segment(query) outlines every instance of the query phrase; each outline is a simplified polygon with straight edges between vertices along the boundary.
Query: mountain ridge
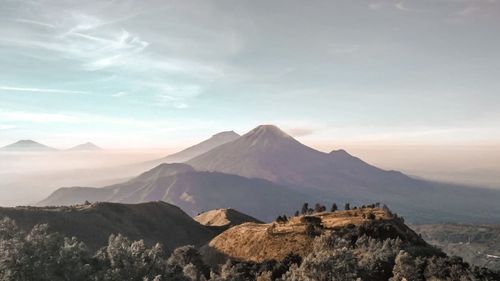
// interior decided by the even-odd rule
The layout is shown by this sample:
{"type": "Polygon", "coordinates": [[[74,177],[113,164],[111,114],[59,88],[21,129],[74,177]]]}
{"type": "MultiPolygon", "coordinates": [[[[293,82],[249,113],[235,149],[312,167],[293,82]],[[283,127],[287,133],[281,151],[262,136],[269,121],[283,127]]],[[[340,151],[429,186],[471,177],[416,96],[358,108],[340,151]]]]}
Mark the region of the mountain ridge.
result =
{"type": "Polygon", "coordinates": [[[173,164],[162,164],[126,182],[100,188],[86,187],[71,187],[61,188],[55,191],[45,199],[39,202],[37,206],[66,205],[79,204],[86,200],[91,202],[102,201],[125,203],[136,203],[160,200],[176,205],[192,216],[204,211],[220,208],[234,207],[246,214],[264,221],[270,221],[283,212],[291,213],[306,200],[317,202],[319,198],[308,195],[263,179],[253,179],[225,173],[197,171],[186,164],[177,163],[173,164]]]}
{"type": "Polygon", "coordinates": [[[36,224],[48,223],[50,230],[64,234],[70,237],[74,236],[83,241],[92,249],[96,250],[107,244],[110,235],[119,233],[135,240],[143,239],[147,245],[152,246],[158,242],[162,243],[167,252],[172,251],[174,248],[188,244],[192,244],[200,246],[217,234],[211,228],[201,225],[195,221],[178,207],[161,201],[137,204],[122,204],[106,202],[102,202],[91,204],[83,204],[66,207],[24,207],[0,208],[0,218],[7,217],[14,219],[21,229],[28,231],[36,224]]]}

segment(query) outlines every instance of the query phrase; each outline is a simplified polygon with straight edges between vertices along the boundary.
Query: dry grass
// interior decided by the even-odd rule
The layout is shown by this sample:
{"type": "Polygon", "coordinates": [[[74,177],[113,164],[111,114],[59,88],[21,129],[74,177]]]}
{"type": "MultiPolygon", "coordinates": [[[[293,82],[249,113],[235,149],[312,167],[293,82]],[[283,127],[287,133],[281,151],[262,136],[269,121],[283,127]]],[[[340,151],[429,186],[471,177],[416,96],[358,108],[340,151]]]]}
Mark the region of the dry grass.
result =
{"type": "MultiPolygon", "coordinates": [[[[294,253],[304,256],[312,250],[312,243],[314,238],[306,234],[306,223],[300,220],[303,216],[291,217],[287,223],[271,223],[267,224],[247,223],[230,228],[213,239],[209,244],[209,249],[235,259],[258,262],[271,259],[280,260],[290,253],[294,253]]],[[[320,218],[323,227],[321,231],[324,232],[344,227],[348,225],[360,225],[368,221],[374,221],[367,218],[370,213],[375,214],[375,221],[388,221],[393,219],[392,215],[381,209],[377,208],[366,208],[347,211],[338,211],[333,213],[327,212],[313,214],[312,216],[320,218]]]]}

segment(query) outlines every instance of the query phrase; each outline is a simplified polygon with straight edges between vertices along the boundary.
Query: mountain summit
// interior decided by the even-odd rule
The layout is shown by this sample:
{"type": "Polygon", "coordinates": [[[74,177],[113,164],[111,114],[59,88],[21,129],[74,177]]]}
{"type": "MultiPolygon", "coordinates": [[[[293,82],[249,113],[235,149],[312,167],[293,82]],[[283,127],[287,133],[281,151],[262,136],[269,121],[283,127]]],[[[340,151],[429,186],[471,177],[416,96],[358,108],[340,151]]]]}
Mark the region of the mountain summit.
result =
{"type": "Polygon", "coordinates": [[[240,137],[241,136],[233,131],[225,131],[213,135],[212,137],[199,143],[185,149],[181,151],[157,160],[149,161],[153,164],[168,163],[181,163],[186,161],[211,150],[212,149],[218,146],[232,141],[240,137]]]}
{"type": "Polygon", "coordinates": [[[2,148],[0,148],[1,150],[16,151],[55,151],[56,149],[31,140],[20,140],[12,144],[5,146],[2,148]]]}
{"type": "Polygon", "coordinates": [[[94,144],[90,142],[86,142],[86,143],[81,144],[73,147],[67,150],[76,151],[94,151],[101,150],[103,149],[94,144]]]}

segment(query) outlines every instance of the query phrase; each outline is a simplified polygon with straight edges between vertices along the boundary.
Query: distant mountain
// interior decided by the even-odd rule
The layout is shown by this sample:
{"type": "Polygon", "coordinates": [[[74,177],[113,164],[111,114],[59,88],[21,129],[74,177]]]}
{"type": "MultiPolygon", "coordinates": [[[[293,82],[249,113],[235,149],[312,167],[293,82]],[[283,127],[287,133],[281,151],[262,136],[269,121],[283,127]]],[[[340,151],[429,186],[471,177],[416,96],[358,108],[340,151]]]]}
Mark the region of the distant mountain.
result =
{"type": "Polygon", "coordinates": [[[50,230],[61,233],[70,237],[74,236],[81,240],[94,250],[106,245],[110,234],[122,234],[133,240],[143,239],[148,246],[160,242],[168,252],[177,247],[189,244],[202,246],[216,234],[213,230],[196,222],[178,207],[162,202],[151,202],[136,205],[109,203],[99,203],[66,207],[30,207],[0,208],[0,219],[6,216],[14,219],[21,229],[29,231],[35,224],[48,223],[50,230]]]}
{"type": "Polygon", "coordinates": [[[221,132],[214,135],[210,138],[197,144],[187,148],[181,151],[174,154],[168,156],[162,159],[166,163],[179,163],[184,162],[195,157],[204,153],[216,147],[221,145],[235,140],[241,136],[233,131],[224,131],[226,132],[221,132]]]}
{"type": "Polygon", "coordinates": [[[223,208],[221,209],[217,209],[204,212],[193,218],[202,225],[210,226],[223,227],[227,227],[227,228],[247,222],[262,223],[262,222],[252,217],[238,211],[234,209],[228,208],[223,208]]]}
{"type": "Polygon", "coordinates": [[[377,201],[388,203],[400,213],[408,217],[415,222],[443,222],[447,221],[462,222],[500,222],[500,191],[447,184],[414,179],[399,172],[383,170],[368,164],[342,150],[325,153],[313,149],[302,144],[273,125],[261,125],[236,140],[219,146],[186,162],[197,170],[227,173],[252,178],[260,178],[293,188],[300,192],[322,197],[326,201],[365,203],[377,201]]]}
{"type": "Polygon", "coordinates": [[[285,213],[291,214],[301,206],[304,201],[316,202],[320,199],[263,179],[252,179],[239,176],[215,172],[200,172],[185,164],[162,164],[129,181],[101,188],[81,187],[60,188],[54,192],[46,199],[40,202],[39,206],[62,205],[70,205],[83,202],[87,200],[91,202],[101,201],[127,203],[138,203],[159,200],[174,204],[180,207],[189,214],[193,216],[205,211],[220,208],[235,208],[249,215],[265,221],[273,220],[277,215],[285,213]]]}
{"type": "Polygon", "coordinates": [[[80,144],[69,149],[67,150],[72,151],[98,151],[103,149],[94,144],[90,142],[85,142],[87,143],[80,144]]]}
{"type": "Polygon", "coordinates": [[[214,148],[226,143],[233,141],[241,136],[233,131],[225,131],[216,134],[209,138],[199,143],[189,147],[181,151],[167,156],[162,158],[137,164],[135,164],[142,167],[146,167],[149,169],[160,164],[165,163],[182,163],[202,154],[207,152],[214,148]]]}
{"type": "Polygon", "coordinates": [[[98,189],[85,187],[61,188],[39,204],[46,205],[73,204],[87,200],[132,203],[161,200],[177,205],[192,216],[204,211],[219,208],[234,208],[264,221],[268,221],[283,213],[290,214],[299,208],[303,202],[313,203],[318,202],[329,206],[333,202],[340,204],[349,202],[358,205],[376,202],[386,203],[414,223],[440,223],[444,222],[467,223],[500,223],[500,191],[481,188],[475,188],[415,179],[396,171],[386,171],[373,166],[351,155],[342,149],[326,153],[315,150],[302,144],[273,125],[262,125],[235,140],[224,143],[182,164],[170,165],[161,165],[127,182],[98,189]]]}
{"type": "Polygon", "coordinates": [[[32,152],[41,151],[56,151],[57,149],[50,147],[34,141],[32,140],[20,140],[12,144],[0,148],[0,150],[9,151],[34,151],[32,152]]]}

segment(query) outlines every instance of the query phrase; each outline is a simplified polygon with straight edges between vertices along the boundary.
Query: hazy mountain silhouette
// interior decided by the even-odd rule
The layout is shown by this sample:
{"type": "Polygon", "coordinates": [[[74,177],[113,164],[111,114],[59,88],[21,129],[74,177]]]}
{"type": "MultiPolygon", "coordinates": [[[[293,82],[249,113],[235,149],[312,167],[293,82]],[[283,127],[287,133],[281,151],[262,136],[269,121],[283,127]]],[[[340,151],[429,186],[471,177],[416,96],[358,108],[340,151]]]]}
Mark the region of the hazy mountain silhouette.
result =
{"type": "Polygon", "coordinates": [[[326,153],[315,150],[302,144],[276,127],[269,125],[263,125],[234,140],[218,146],[188,161],[184,164],[167,165],[163,164],[127,182],[102,188],[93,188],[81,187],[59,189],[39,204],[46,205],[56,205],[80,203],[85,200],[135,203],[156,200],[161,200],[178,205],[191,215],[211,209],[232,207],[263,220],[269,220],[284,212],[290,214],[305,202],[313,203],[318,202],[329,205],[333,202],[363,204],[377,201],[388,204],[413,222],[478,222],[487,223],[500,222],[500,191],[462,186],[415,179],[395,171],[386,171],[368,164],[342,150],[326,153]]]}
{"type": "Polygon", "coordinates": [[[101,150],[103,149],[94,144],[90,142],[85,142],[87,143],[80,144],[69,149],[67,150],[72,151],[96,151],[101,150]]]}
{"type": "Polygon", "coordinates": [[[275,182],[292,186],[309,187],[321,190],[331,190],[333,185],[338,193],[347,193],[352,197],[353,186],[362,186],[371,185],[380,181],[394,180],[392,181],[411,180],[401,173],[382,170],[368,164],[342,150],[325,153],[315,150],[302,144],[273,125],[261,125],[234,141],[220,146],[208,152],[185,162],[198,170],[223,172],[253,178],[253,177],[266,179],[275,182]]]}
{"type": "Polygon", "coordinates": [[[157,165],[164,163],[181,163],[189,160],[193,158],[209,151],[214,148],[226,143],[233,141],[241,136],[233,131],[225,131],[216,134],[209,138],[201,142],[187,148],[181,151],[167,156],[162,158],[153,160],[138,164],[143,167],[147,167],[149,169],[157,165]]]}
{"type": "Polygon", "coordinates": [[[184,162],[195,157],[204,153],[216,147],[221,145],[235,140],[241,136],[233,131],[224,131],[214,135],[208,139],[197,144],[187,148],[181,151],[168,156],[162,159],[166,163],[179,163],[184,162]]]}
{"type": "Polygon", "coordinates": [[[270,221],[283,212],[292,213],[300,207],[304,201],[316,202],[317,198],[263,179],[251,179],[235,175],[213,172],[200,172],[185,164],[162,164],[129,181],[101,188],[81,187],[60,188],[38,204],[42,206],[55,205],[70,205],[80,203],[86,200],[91,202],[102,201],[126,203],[136,203],[160,200],[179,206],[189,214],[193,216],[205,211],[220,208],[233,207],[247,214],[262,220],[270,221]]]}
{"type": "Polygon", "coordinates": [[[12,144],[0,148],[0,150],[11,151],[56,151],[57,149],[50,147],[34,141],[32,140],[20,140],[12,144]]]}
{"type": "Polygon", "coordinates": [[[203,245],[219,232],[198,223],[176,206],[171,205],[164,202],[152,202],[134,205],[126,204],[102,203],[64,207],[28,207],[0,208],[0,219],[6,216],[15,220],[21,229],[28,231],[36,224],[48,223],[50,230],[58,232],[70,237],[76,237],[86,243],[86,245],[95,250],[107,244],[110,234],[122,234],[133,240],[143,239],[147,245],[153,245],[160,242],[167,251],[186,244],[203,245]]]}
{"type": "Polygon", "coordinates": [[[341,150],[324,153],[313,149],[302,144],[273,125],[263,125],[257,127],[233,142],[224,144],[186,162],[198,170],[219,172],[238,175],[251,178],[261,178],[291,187],[301,192],[340,202],[369,202],[378,201],[388,203],[399,212],[415,221],[467,221],[500,222],[500,215],[491,215],[491,210],[500,211],[500,191],[447,184],[415,179],[398,172],[379,169],[341,150]]]}

